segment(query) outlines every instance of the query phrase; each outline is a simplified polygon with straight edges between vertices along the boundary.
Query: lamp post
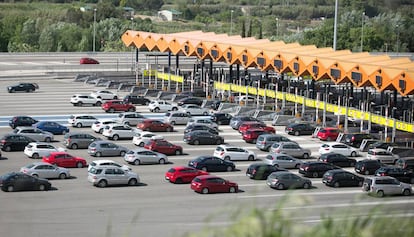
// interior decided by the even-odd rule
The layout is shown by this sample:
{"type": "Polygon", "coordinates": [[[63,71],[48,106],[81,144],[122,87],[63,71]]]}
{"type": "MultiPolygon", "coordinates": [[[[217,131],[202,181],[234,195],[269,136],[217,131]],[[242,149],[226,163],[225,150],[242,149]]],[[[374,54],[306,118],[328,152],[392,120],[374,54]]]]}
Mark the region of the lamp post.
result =
{"type": "Polygon", "coordinates": [[[335,7],[334,24],[334,28],[333,45],[333,50],[336,51],[337,37],[337,23],[338,7],[338,0],[335,0],[335,7]]]}
{"type": "Polygon", "coordinates": [[[276,18],[276,38],[278,38],[279,32],[279,18],[276,18]]]}
{"type": "Polygon", "coordinates": [[[397,33],[396,46],[396,50],[398,56],[399,50],[399,26],[397,23],[396,27],[397,33]]]}
{"type": "Polygon", "coordinates": [[[232,35],[233,25],[233,14],[234,10],[231,10],[230,25],[230,35],[232,35]]]}
{"type": "Polygon", "coordinates": [[[365,12],[363,12],[362,15],[362,19],[361,34],[361,46],[360,51],[363,52],[363,45],[364,29],[364,24],[365,16],[365,12]]]}
{"type": "Polygon", "coordinates": [[[96,35],[96,14],[97,10],[98,9],[94,8],[94,15],[93,30],[93,52],[95,52],[96,35]]]}

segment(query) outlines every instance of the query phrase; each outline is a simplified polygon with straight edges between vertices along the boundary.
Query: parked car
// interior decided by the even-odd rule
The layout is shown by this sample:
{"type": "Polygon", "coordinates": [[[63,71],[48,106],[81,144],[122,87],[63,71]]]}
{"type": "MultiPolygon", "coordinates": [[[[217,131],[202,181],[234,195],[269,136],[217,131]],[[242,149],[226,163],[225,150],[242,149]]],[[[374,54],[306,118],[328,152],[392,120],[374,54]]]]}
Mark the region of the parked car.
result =
{"type": "Polygon", "coordinates": [[[360,176],[344,170],[340,169],[336,169],[334,170],[330,170],[325,172],[323,176],[322,181],[325,185],[337,188],[340,187],[361,187],[363,184],[364,178],[360,176]]]}
{"type": "Polygon", "coordinates": [[[107,101],[101,105],[101,107],[105,112],[112,113],[120,111],[125,112],[134,112],[136,109],[134,105],[129,103],[125,103],[124,101],[120,100],[109,100],[107,101]]]}
{"type": "Polygon", "coordinates": [[[200,106],[201,106],[203,102],[204,101],[200,99],[195,97],[188,97],[186,98],[180,99],[177,103],[178,106],[183,106],[185,104],[194,104],[200,106]]]}
{"type": "Polygon", "coordinates": [[[184,134],[184,138],[183,139],[185,143],[196,145],[219,145],[224,143],[224,139],[223,137],[216,134],[210,133],[212,132],[201,130],[195,130],[184,134]]]}
{"type": "Polygon", "coordinates": [[[40,162],[34,162],[36,163],[32,163],[20,168],[20,172],[24,173],[31,176],[39,178],[52,179],[64,179],[69,178],[71,177],[69,169],[49,164],[50,163],[40,162]]]}
{"type": "Polygon", "coordinates": [[[309,161],[311,162],[306,162],[301,165],[299,169],[299,173],[304,175],[306,177],[311,177],[315,178],[322,177],[325,172],[329,170],[339,169],[341,168],[330,163],[321,162],[315,161],[309,161]]]}
{"type": "Polygon", "coordinates": [[[29,116],[13,116],[9,121],[9,126],[14,129],[19,126],[31,126],[39,121],[29,116]]]}
{"type": "Polygon", "coordinates": [[[291,156],[286,154],[272,153],[267,155],[264,161],[267,164],[277,167],[289,169],[294,168],[299,168],[302,163],[304,162],[291,156]]]}
{"type": "Polygon", "coordinates": [[[9,93],[20,92],[33,92],[37,89],[39,89],[38,85],[34,83],[17,83],[19,84],[12,85],[7,87],[7,89],[9,93]]]}
{"type": "Polygon", "coordinates": [[[118,99],[118,95],[117,94],[107,90],[97,90],[99,91],[95,91],[90,94],[93,97],[104,100],[116,100],[118,99]]]}
{"type": "Polygon", "coordinates": [[[96,168],[100,166],[114,166],[119,168],[125,171],[129,171],[132,169],[128,166],[123,164],[121,164],[112,160],[101,159],[99,160],[95,160],[91,162],[88,166],[88,171],[95,167],[96,168]]]}
{"type": "Polygon", "coordinates": [[[226,171],[231,172],[229,171],[234,171],[236,167],[234,163],[230,161],[226,160],[213,156],[208,156],[202,155],[204,156],[198,156],[197,158],[193,159],[188,162],[188,166],[191,167],[208,172],[215,172],[226,171]]]}
{"type": "Polygon", "coordinates": [[[389,148],[387,147],[393,146],[397,146],[397,143],[390,142],[378,141],[374,143],[369,145],[369,149],[379,148],[387,150],[389,148]]]}
{"type": "Polygon", "coordinates": [[[317,138],[318,138],[323,141],[334,141],[336,140],[338,136],[341,131],[338,128],[334,127],[325,127],[320,129],[317,134],[317,138]]]}
{"type": "Polygon", "coordinates": [[[73,156],[66,152],[50,152],[48,156],[44,156],[41,161],[48,163],[62,167],[69,168],[82,168],[87,166],[87,162],[84,158],[80,157],[73,156]]]}
{"type": "Polygon", "coordinates": [[[190,119],[192,118],[191,115],[188,114],[183,112],[177,111],[173,112],[169,112],[165,114],[164,118],[164,122],[168,123],[174,126],[175,125],[183,125],[187,124],[190,119]]]}
{"type": "Polygon", "coordinates": [[[161,112],[176,111],[178,110],[178,106],[176,105],[174,105],[169,102],[162,100],[157,100],[159,101],[154,100],[149,103],[148,108],[150,112],[157,112],[155,113],[161,112]]]}
{"type": "Polygon", "coordinates": [[[23,135],[32,139],[38,141],[50,142],[54,140],[54,136],[52,133],[38,129],[39,128],[29,127],[16,127],[13,131],[13,133],[23,135]]]}
{"type": "Polygon", "coordinates": [[[288,124],[285,128],[285,132],[290,135],[300,136],[301,135],[312,135],[315,130],[316,127],[314,125],[307,123],[290,123],[292,124],[288,124]]]}
{"type": "Polygon", "coordinates": [[[250,164],[246,171],[246,177],[247,175],[250,179],[259,180],[266,180],[269,175],[274,172],[283,171],[287,171],[286,169],[277,167],[272,165],[260,162],[257,162],[250,164]]]}
{"type": "MultiPolygon", "coordinates": [[[[255,96],[247,96],[243,95],[241,96],[237,96],[234,98],[234,102],[236,103],[240,103],[241,102],[250,104],[255,103],[256,103],[256,101],[257,97],[255,96]]],[[[259,101],[261,102],[260,98],[259,101]]]]}
{"type": "Polygon", "coordinates": [[[110,119],[103,119],[94,122],[91,127],[94,132],[102,134],[103,131],[106,125],[114,124],[118,123],[114,120],[110,119]]]}
{"type": "Polygon", "coordinates": [[[98,157],[105,156],[119,156],[123,157],[127,152],[129,149],[109,141],[98,140],[93,142],[88,146],[88,153],[92,156],[98,157]]]}
{"type": "Polygon", "coordinates": [[[123,98],[123,100],[126,104],[127,103],[143,105],[150,105],[148,104],[152,101],[151,100],[143,96],[131,94],[127,95],[123,98]]]}
{"type": "Polygon", "coordinates": [[[335,153],[336,152],[332,152],[330,153],[326,153],[321,155],[318,159],[318,161],[320,161],[333,164],[334,165],[341,167],[355,167],[356,162],[358,162],[355,159],[349,158],[348,157],[341,154],[335,153]]]}
{"type": "Polygon", "coordinates": [[[209,110],[207,108],[203,108],[198,105],[190,104],[183,104],[179,110],[193,116],[196,115],[203,115],[205,116],[209,114],[209,110]]]}
{"type": "Polygon", "coordinates": [[[100,64],[98,63],[100,62],[95,59],[87,57],[82,57],[80,60],[80,64],[100,64]]]}
{"type": "Polygon", "coordinates": [[[151,139],[156,139],[154,138],[160,139],[164,139],[163,136],[158,135],[154,133],[145,131],[141,131],[143,132],[136,132],[133,138],[132,143],[137,146],[143,147],[147,141],[148,141],[151,139]]]}
{"type": "Polygon", "coordinates": [[[280,190],[289,189],[300,188],[309,189],[313,186],[311,180],[304,178],[301,177],[288,171],[281,171],[279,172],[274,172],[269,175],[266,182],[269,187],[274,188],[280,190]]]}
{"type": "Polygon", "coordinates": [[[219,125],[229,125],[230,123],[231,118],[232,120],[232,115],[231,115],[227,113],[215,113],[211,115],[211,120],[219,125]]]}
{"type": "Polygon", "coordinates": [[[121,185],[136,186],[140,181],[138,174],[132,171],[126,171],[118,167],[114,166],[100,166],[96,167],[92,167],[88,172],[88,181],[95,186],[102,188],[109,186],[116,185],[121,185]]]}
{"type": "Polygon", "coordinates": [[[272,145],[277,142],[291,142],[293,141],[283,135],[275,134],[261,134],[257,139],[256,144],[256,148],[257,148],[263,151],[269,151],[272,145]]]}
{"type": "Polygon", "coordinates": [[[97,106],[101,106],[102,104],[102,100],[91,96],[89,95],[78,94],[74,94],[70,99],[70,103],[74,105],[72,106],[81,106],[86,105],[97,106]]]}
{"type": "Polygon", "coordinates": [[[199,118],[195,117],[197,118],[192,118],[188,121],[186,126],[188,127],[190,125],[205,125],[209,127],[218,131],[219,129],[219,128],[217,123],[213,122],[211,118],[199,118]]]}
{"type": "Polygon", "coordinates": [[[263,122],[249,121],[245,121],[247,122],[242,122],[239,127],[238,131],[243,134],[245,132],[250,129],[260,129],[265,131],[268,133],[276,133],[276,131],[273,127],[269,126],[266,126],[263,122]]]}
{"type": "Polygon", "coordinates": [[[247,143],[251,143],[256,144],[258,137],[262,135],[263,134],[269,134],[270,132],[263,130],[265,129],[259,128],[251,128],[253,129],[248,129],[248,130],[242,133],[242,139],[247,143]]]}
{"type": "Polygon", "coordinates": [[[407,170],[414,171],[414,157],[406,157],[398,159],[395,163],[396,166],[407,170]]]}
{"type": "Polygon", "coordinates": [[[364,160],[357,161],[357,162],[355,165],[355,170],[356,172],[361,174],[368,175],[374,174],[376,170],[385,165],[383,164],[378,160],[362,159],[364,160]]]}
{"type": "Polygon", "coordinates": [[[195,191],[196,192],[204,194],[213,193],[220,193],[225,192],[234,193],[238,192],[238,187],[237,183],[231,182],[222,178],[216,176],[210,175],[202,175],[194,178],[191,182],[191,189],[195,191]]]}
{"type": "Polygon", "coordinates": [[[254,152],[241,147],[234,146],[228,145],[220,145],[216,147],[213,156],[221,158],[225,160],[244,160],[253,161],[257,159],[257,157],[255,153],[254,152]]]}
{"type": "Polygon", "coordinates": [[[51,133],[55,135],[60,134],[64,135],[65,134],[69,132],[69,128],[56,122],[52,121],[40,121],[34,124],[33,125],[33,126],[44,131],[50,132],[51,133]]]}
{"type": "Polygon", "coordinates": [[[362,190],[368,193],[369,194],[374,195],[378,197],[381,197],[393,195],[399,195],[410,196],[412,192],[412,187],[410,184],[404,183],[399,181],[395,178],[387,176],[381,176],[379,177],[375,176],[373,177],[366,177],[363,185],[362,190]]]}
{"type": "Polygon", "coordinates": [[[7,192],[22,191],[34,191],[32,190],[46,191],[51,189],[51,184],[48,180],[40,178],[38,178],[25,174],[21,172],[12,172],[1,176],[0,179],[0,187],[3,191],[7,192]]]}
{"type": "Polygon", "coordinates": [[[350,156],[355,157],[359,155],[359,151],[355,148],[345,144],[336,142],[332,142],[328,143],[325,143],[320,146],[319,151],[320,154],[330,153],[332,152],[340,154],[346,156],[350,156]]]}
{"type": "Polygon", "coordinates": [[[29,158],[38,159],[43,157],[44,156],[48,156],[51,152],[64,151],[65,151],[65,149],[60,147],[56,147],[53,145],[49,143],[39,142],[30,142],[24,149],[24,154],[28,156],[29,158]]]}
{"type": "Polygon", "coordinates": [[[213,100],[215,101],[212,101],[210,105],[210,109],[214,110],[218,110],[222,102],[223,101],[217,100],[213,100]]]}
{"type": "Polygon", "coordinates": [[[137,124],[137,128],[143,131],[160,132],[172,132],[174,129],[174,127],[170,124],[169,123],[165,123],[162,121],[155,119],[147,119],[143,120],[137,124]]]}
{"type": "Polygon", "coordinates": [[[206,131],[210,132],[210,133],[218,135],[219,133],[219,131],[210,127],[206,125],[200,124],[194,124],[187,126],[184,130],[184,136],[187,133],[194,131],[200,131],[198,130],[206,131]]]}
{"type": "Polygon", "coordinates": [[[134,165],[149,164],[164,164],[168,163],[168,157],[164,154],[146,149],[147,148],[135,148],[137,149],[130,150],[125,154],[124,159],[127,163],[134,164],[134,165]]]}
{"type": "Polygon", "coordinates": [[[69,124],[73,127],[79,127],[77,128],[87,127],[91,127],[97,120],[97,118],[91,115],[81,114],[77,114],[79,115],[70,115],[70,117],[68,119],[68,124],[69,124]]]}
{"type": "Polygon", "coordinates": [[[393,177],[402,182],[414,184],[414,175],[413,171],[407,170],[399,167],[393,166],[383,166],[376,170],[375,175],[378,176],[389,176],[393,177]]]}
{"type": "Polygon", "coordinates": [[[191,167],[181,166],[177,166],[169,169],[165,174],[165,179],[172,183],[180,184],[185,183],[191,183],[192,180],[196,177],[202,175],[207,175],[210,173],[200,170],[191,167]]]}
{"type": "Polygon", "coordinates": [[[276,153],[287,154],[294,157],[302,158],[307,159],[311,157],[311,150],[306,148],[303,148],[300,146],[295,142],[276,142],[271,146],[270,151],[272,153],[276,153]]]}
{"type": "Polygon", "coordinates": [[[102,133],[102,135],[112,140],[127,139],[132,139],[136,133],[137,132],[139,132],[139,130],[135,128],[132,128],[126,125],[118,124],[108,124],[110,125],[106,125],[102,133]]]}
{"type": "Polygon", "coordinates": [[[230,125],[233,129],[238,130],[240,125],[244,122],[248,121],[259,122],[263,122],[256,118],[249,116],[235,116],[237,117],[232,117],[230,121],[230,125]]]}
{"type": "Polygon", "coordinates": [[[368,151],[366,158],[367,156],[367,159],[374,159],[380,161],[381,163],[388,164],[395,164],[395,163],[399,158],[399,156],[397,155],[392,154],[392,153],[387,151],[387,150],[379,148],[374,148],[369,150],[368,151]]]}
{"type": "Polygon", "coordinates": [[[124,124],[130,126],[135,126],[140,123],[147,118],[141,114],[137,112],[125,112],[119,114],[116,120],[119,124],[124,124]]]}
{"type": "Polygon", "coordinates": [[[183,149],[181,146],[173,144],[163,139],[151,139],[144,144],[144,148],[161,153],[167,155],[182,155],[183,153],[183,149]]]}
{"type": "Polygon", "coordinates": [[[93,136],[87,133],[68,133],[64,135],[63,145],[64,144],[67,148],[72,149],[87,149],[88,147],[92,142],[101,140],[101,138],[93,136]]]}
{"type": "Polygon", "coordinates": [[[0,149],[7,152],[14,151],[23,151],[28,144],[36,141],[32,139],[23,135],[17,134],[6,134],[5,136],[4,134],[0,140],[0,149]]]}
{"type": "Polygon", "coordinates": [[[369,134],[363,133],[350,133],[348,134],[344,134],[342,139],[344,142],[346,144],[353,147],[359,148],[361,144],[364,139],[375,139],[375,137],[369,134]]]}

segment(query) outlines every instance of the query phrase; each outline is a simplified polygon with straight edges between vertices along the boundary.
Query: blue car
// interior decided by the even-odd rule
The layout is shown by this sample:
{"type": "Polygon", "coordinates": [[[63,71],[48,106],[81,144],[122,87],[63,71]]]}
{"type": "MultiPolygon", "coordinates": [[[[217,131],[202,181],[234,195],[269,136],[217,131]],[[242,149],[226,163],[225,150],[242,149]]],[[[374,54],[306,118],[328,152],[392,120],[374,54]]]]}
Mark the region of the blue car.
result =
{"type": "Polygon", "coordinates": [[[69,132],[69,128],[58,123],[51,121],[42,121],[35,123],[33,126],[44,131],[50,132],[51,133],[55,135],[59,134],[63,134],[63,135],[69,132]]]}

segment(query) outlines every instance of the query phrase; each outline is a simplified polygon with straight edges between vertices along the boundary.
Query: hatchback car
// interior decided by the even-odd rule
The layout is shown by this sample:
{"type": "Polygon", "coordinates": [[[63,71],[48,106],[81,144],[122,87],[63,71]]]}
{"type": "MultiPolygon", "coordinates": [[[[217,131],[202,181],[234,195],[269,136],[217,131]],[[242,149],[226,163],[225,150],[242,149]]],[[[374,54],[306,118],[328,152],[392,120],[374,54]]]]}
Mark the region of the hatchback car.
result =
{"type": "Polygon", "coordinates": [[[143,148],[139,148],[131,150],[130,150],[125,154],[124,159],[127,162],[131,164],[137,165],[146,164],[164,164],[168,163],[168,157],[164,154],[153,151],[143,148]]]}
{"type": "Polygon", "coordinates": [[[200,124],[190,124],[192,125],[188,125],[184,130],[184,136],[187,133],[194,131],[200,131],[198,130],[206,131],[210,132],[210,133],[218,135],[219,133],[219,131],[206,125],[200,124]]]}
{"type": "Polygon", "coordinates": [[[308,189],[312,187],[312,183],[311,180],[304,178],[301,177],[288,171],[282,171],[278,172],[274,172],[269,175],[266,182],[269,187],[274,188],[280,190],[288,189],[301,188],[308,189]]]}
{"type": "Polygon", "coordinates": [[[67,148],[72,149],[87,149],[89,145],[95,141],[101,140],[101,138],[93,136],[87,133],[68,133],[64,135],[63,143],[67,148]]]}
{"type": "Polygon", "coordinates": [[[369,149],[366,157],[368,158],[366,159],[372,159],[380,161],[381,163],[388,164],[395,164],[395,163],[399,158],[399,156],[387,151],[387,150],[379,148],[372,148],[374,149],[369,149]]]}
{"type": "Polygon", "coordinates": [[[165,179],[172,183],[180,184],[185,183],[189,183],[196,177],[202,175],[208,175],[209,173],[205,171],[199,170],[191,167],[181,166],[177,166],[169,169],[165,174],[165,179]]]}
{"type": "Polygon", "coordinates": [[[346,156],[350,156],[355,157],[359,155],[359,151],[355,148],[345,144],[336,142],[331,142],[329,143],[325,143],[320,146],[319,151],[320,154],[330,153],[332,152],[340,154],[346,156]]]}
{"type": "Polygon", "coordinates": [[[0,187],[3,191],[7,192],[22,191],[31,191],[35,190],[42,191],[46,191],[51,189],[51,184],[47,179],[37,178],[21,172],[12,172],[4,175],[0,176],[0,187]]]}
{"type": "Polygon", "coordinates": [[[321,155],[318,159],[318,161],[320,161],[333,164],[334,165],[341,167],[355,167],[355,165],[357,161],[356,160],[340,154],[332,152],[333,153],[326,153],[321,155]]]}
{"type": "Polygon", "coordinates": [[[202,125],[210,126],[209,127],[218,131],[219,130],[218,126],[219,125],[211,120],[213,119],[207,118],[191,118],[188,122],[186,126],[193,125],[193,124],[197,125],[201,124],[202,125]]]}
{"type": "Polygon", "coordinates": [[[29,116],[13,116],[9,121],[9,126],[14,129],[15,128],[19,126],[31,126],[39,121],[29,116]]]}
{"type": "Polygon", "coordinates": [[[241,147],[232,146],[228,145],[221,145],[217,146],[213,154],[216,157],[223,158],[221,159],[228,160],[244,160],[253,161],[257,159],[257,157],[255,153],[254,152],[241,147]]]}
{"type": "Polygon", "coordinates": [[[68,124],[69,124],[73,127],[79,127],[77,128],[87,127],[91,127],[97,120],[97,118],[91,115],[88,115],[80,114],[78,115],[70,115],[70,117],[68,119],[68,124]]]}
{"type": "Polygon", "coordinates": [[[48,143],[40,142],[31,142],[26,146],[24,150],[24,154],[28,156],[29,158],[38,159],[43,157],[44,156],[48,156],[51,152],[64,151],[65,151],[65,149],[60,147],[56,147],[53,145],[48,143]]]}
{"type": "Polygon", "coordinates": [[[401,167],[391,166],[382,166],[384,167],[380,167],[375,173],[376,176],[389,176],[393,177],[402,182],[414,184],[414,175],[413,171],[408,170],[400,168],[401,167]]]}
{"type": "Polygon", "coordinates": [[[286,169],[277,167],[272,165],[260,162],[256,163],[252,163],[251,166],[250,164],[246,171],[246,177],[247,175],[250,179],[259,180],[266,180],[269,175],[274,172],[283,171],[287,171],[286,169]]]}
{"type": "Polygon", "coordinates": [[[350,134],[344,134],[342,139],[344,142],[346,144],[353,147],[359,148],[361,144],[364,139],[375,139],[375,137],[369,134],[363,133],[352,133],[350,134]]]}
{"type": "Polygon", "coordinates": [[[30,138],[23,135],[17,134],[6,134],[0,138],[0,149],[7,152],[14,151],[23,151],[28,144],[32,142],[36,142],[36,141],[30,138]]]}
{"type": "Polygon", "coordinates": [[[134,104],[145,105],[149,105],[150,101],[151,103],[150,99],[147,98],[143,96],[131,94],[127,95],[123,98],[123,100],[124,102],[134,104]]]}
{"type": "Polygon", "coordinates": [[[16,127],[13,131],[13,133],[23,135],[32,139],[38,141],[50,142],[54,140],[54,136],[52,133],[38,129],[39,128],[29,127],[16,127]]]}
{"type": "Polygon", "coordinates": [[[87,166],[87,162],[84,158],[80,157],[73,156],[66,152],[51,152],[48,156],[44,156],[41,161],[48,163],[62,167],[69,168],[82,168],[87,166]]]}
{"type": "Polygon", "coordinates": [[[200,130],[194,130],[196,131],[192,131],[185,134],[183,139],[185,143],[196,145],[219,145],[225,142],[223,137],[216,134],[214,134],[208,131],[200,130]]]}
{"type": "Polygon", "coordinates": [[[250,116],[235,116],[237,117],[232,117],[230,121],[230,125],[233,129],[238,130],[240,125],[244,122],[249,121],[258,122],[262,122],[258,119],[250,116]]]}
{"type": "Polygon", "coordinates": [[[183,104],[180,109],[178,110],[184,112],[193,116],[196,115],[203,115],[205,116],[209,114],[209,109],[200,107],[199,105],[189,104],[183,104]]]}
{"type": "Polygon", "coordinates": [[[84,57],[80,59],[80,64],[100,64],[98,63],[100,62],[95,59],[87,57],[84,57]]]}
{"type": "Polygon", "coordinates": [[[20,92],[33,92],[37,89],[39,89],[39,86],[35,83],[19,83],[15,85],[8,86],[7,89],[9,93],[20,92]]]}
{"type": "Polygon", "coordinates": [[[286,154],[272,153],[268,155],[267,155],[264,161],[267,164],[277,167],[289,169],[294,168],[299,168],[303,163],[304,162],[291,156],[286,154]]]}
{"type": "Polygon", "coordinates": [[[234,171],[236,167],[234,163],[230,161],[226,160],[213,156],[200,156],[194,159],[193,159],[188,162],[188,166],[191,167],[201,170],[211,172],[215,172],[226,171],[231,172],[229,171],[234,171]]]}
{"type": "Polygon", "coordinates": [[[127,139],[132,139],[136,133],[137,132],[139,132],[139,130],[135,128],[132,128],[126,125],[118,124],[108,124],[110,125],[106,125],[102,133],[102,135],[112,140],[127,139]]]}
{"type": "Polygon", "coordinates": [[[111,157],[115,156],[119,156],[123,157],[129,149],[125,147],[119,145],[112,142],[99,140],[91,143],[88,147],[88,154],[89,154],[96,157],[107,156],[111,157]]]}
{"type": "Polygon", "coordinates": [[[98,166],[96,167],[92,167],[88,172],[88,181],[95,186],[102,188],[109,186],[116,185],[123,185],[136,186],[140,181],[138,174],[134,172],[130,171],[126,171],[118,167],[114,166],[98,166]]]}
{"type": "Polygon", "coordinates": [[[124,124],[130,126],[135,126],[141,122],[146,119],[146,117],[137,112],[125,112],[119,114],[116,120],[119,124],[124,124]]]}
{"type": "Polygon", "coordinates": [[[230,123],[231,118],[232,120],[232,115],[231,115],[227,113],[215,113],[211,115],[211,120],[219,125],[229,125],[230,123]]]}
{"type": "Polygon", "coordinates": [[[311,162],[306,162],[301,165],[299,169],[299,173],[302,174],[307,177],[311,177],[315,178],[322,177],[325,172],[329,170],[340,169],[340,167],[334,165],[329,163],[313,161],[311,162]]]}
{"type": "Polygon", "coordinates": [[[335,141],[337,138],[340,132],[341,131],[337,128],[333,127],[324,127],[326,128],[321,128],[318,132],[316,136],[318,138],[323,141],[335,141]]]}
{"type": "Polygon", "coordinates": [[[304,135],[312,135],[314,132],[316,127],[314,125],[307,123],[290,123],[292,124],[288,124],[285,128],[285,132],[288,134],[297,136],[304,135]]]}
{"type": "Polygon", "coordinates": [[[302,158],[307,159],[311,157],[311,150],[306,148],[303,148],[296,143],[294,142],[276,142],[271,146],[270,151],[272,153],[276,153],[287,154],[294,157],[302,158]]]}
{"type": "Polygon", "coordinates": [[[241,123],[238,129],[239,132],[243,134],[245,132],[250,129],[260,129],[265,131],[269,133],[276,133],[276,131],[273,127],[269,126],[267,126],[262,122],[251,121],[247,121],[241,123]]]}
{"type": "Polygon", "coordinates": [[[137,128],[143,131],[158,132],[171,132],[175,129],[174,128],[171,124],[168,123],[165,123],[162,121],[155,119],[145,119],[137,124],[137,128]]]}
{"type": "Polygon", "coordinates": [[[90,163],[89,163],[88,167],[88,171],[90,171],[93,167],[106,166],[114,166],[122,169],[123,170],[128,171],[132,169],[129,166],[121,164],[112,160],[106,160],[100,159],[102,160],[95,160],[90,163]]]}
{"type": "Polygon", "coordinates": [[[195,191],[196,192],[203,194],[214,193],[221,193],[225,192],[234,193],[238,192],[238,187],[237,183],[231,182],[222,178],[216,176],[210,175],[202,175],[194,178],[191,182],[191,189],[195,191]]]}
{"type": "Polygon", "coordinates": [[[412,187],[410,184],[404,183],[399,181],[395,178],[387,176],[375,177],[366,177],[363,185],[362,190],[368,193],[369,194],[374,195],[378,197],[382,197],[392,195],[399,195],[410,196],[412,192],[412,187]]]}
{"type": "Polygon", "coordinates": [[[256,144],[258,137],[264,134],[268,134],[271,132],[265,131],[265,130],[261,128],[257,129],[258,128],[251,128],[253,129],[248,129],[248,130],[242,133],[242,139],[247,143],[252,143],[256,144]]]}
{"type": "Polygon", "coordinates": [[[74,105],[72,106],[81,106],[85,105],[100,106],[102,105],[102,100],[91,96],[89,95],[78,94],[74,94],[70,99],[70,103],[74,105]]]}
{"type": "Polygon", "coordinates": [[[154,112],[156,113],[161,112],[176,111],[179,109],[177,105],[174,105],[169,102],[163,100],[159,100],[159,101],[154,100],[149,103],[148,108],[150,112],[154,112]]]}
{"type": "Polygon", "coordinates": [[[58,123],[53,121],[40,121],[34,124],[33,125],[33,126],[44,131],[50,132],[51,133],[55,135],[59,134],[63,134],[63,135],[69,132],[69,128],[58,123]]]}
{"type": "Polygon", "coordinates": [[[377,160],[363,159],[364,160],[359,160],[355,165],[355,170],[356,172],[361,174],[368,175],[374,174],[376,170],[385,165],[381,163],[381,162],[377,160]]]}
{"type": "Polygon", "coordinates": [[[147,141],[148,141],[153,138],[156,139],[164,139],[163,137],[154,133],[145,131],[140,131],[136,132],[133,138],[132,143],[137,146],[143,147],[147,141]]]}
{"type": "Polygon", "coordinates": [[[322,181],[325,185],[337,188],[340,187],[361,187],[363,184],[364,178],[362,177],[347,171],[340,169],[336,169],[334,170],[330,170],[324,173],[322,180],[322,181]]]}
{"type": "Polygon", "coordinates": [[[34,177],[49,179],[64,179],[69,178],[71,177],[70,172],[70,170],[66,168],[60,167],[43,162],[34,162],[36,163],[29,164],[25,166],[20,168],[20,172],[30,175],[34,177]]]}
{"type": "Polygon", "coordinates": [[[271,146],[275,143],[278,142],[293,142],[293,141],[286,137],[282,135],[274,134],[261,134],[257,139],[256,144],[256,148],[257,148],[263,151],[269,151],[271,146]]]}
{"type": "Polygon", "coordinates": [[[109,100],[107,101],[101,105],[101,107],[105,112],[109,113],[120,112],[118,111],[127,112],[132,112],[136,111],[136,107],[133,104],[127,103],[121,100],[109,100]]]}
{"type": "Polygon", "coordinates": [[[103,131],[106,125],[112,124],[116,124],[117,122],[115,120],[109,119],[103,119],[94,122],[91,127],[94,132],[102,134],[103,131]]]}
{"type": "Polygon", "coordinates": [[[163,139],[151,139],[144,144],[144,148],[167,155],[182,155],[183,153],[183,149],[181,146],[173,144],[163,139]]]}

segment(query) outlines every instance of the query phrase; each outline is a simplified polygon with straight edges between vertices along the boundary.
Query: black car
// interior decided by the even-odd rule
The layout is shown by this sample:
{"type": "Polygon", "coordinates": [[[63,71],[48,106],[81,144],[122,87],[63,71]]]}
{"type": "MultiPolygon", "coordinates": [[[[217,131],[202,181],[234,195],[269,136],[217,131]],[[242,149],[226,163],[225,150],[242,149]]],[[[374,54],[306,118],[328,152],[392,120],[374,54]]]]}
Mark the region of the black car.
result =
{"type": "Polygon", "coordinates": [[[40,87],[35,83],[20,83],[15,85],[9,86],[8,85],[7,89],[9,93],[18,92],[33,92],[40,87]]]}
{"type": "Polygon", "coordinates": [[[341,168],[330,163],[320,162],[306,162],[302,164],[299,169],[299,173],[302,174],[307,177],[311,177],[315,178],[322,177],[325,172],[329,170],[338,169],[340,169],[341,168]]]}
{"type": "Polygon", "coordinates": [[[224,138],[216,134],[211,133],[208,131],[200,130],[197,130],[186,133],[184,136],[184,142],[189,143],[187,144],[202,145],[200,144],[207,145],[219,145],[223,143],[224,143],[224,138]]]}
{"type": "Polygon", "coordinates": [[[330,170],[326,172],[323,176],[322,181],[325,185],[337,188],[340,187],[362,187],[364,181],[364,177],[362,177],[347,171],[339,169],[334,169],[336,170],[330,170]]]}
{"type": "Polygon", "coordinates": [[[342,137],[343,143],[344,143],[353,147],[359,148],[360,147],[363,140],[366,139],[375,139],[375,137],[369,134],[363,133],[351,133],[349,134],[344,134],[343,139],[342,137]]]}
{"type": "Polygon", "coordinates": [[[349,158],[341,154],[331,152],[331,153],[322,154],[319,158],[319,162],[320,161],[333,164],[334,165],[341,167],[354,167],[357,161],[355,159],[349,158]]]}
{"type": "Polygon", "coordinates": [[[220,158],[212,156],[201,156],[189,161],[188,166],[191,167],[209,172],[226,171],[234,171],[235,169],[235,165],[234,163],[230,161],[224,160],[220,158]]]}
{"type": "Polygon", "coordinates": [[[283,171],[288,171],[285,169],[270,165],[271,164],[262,163],[258,162],[260,163],[254,163],[249,166],[246,171],[246,177],[247,175],[250,179],[261,180],[266,180],[269,175],[274,172],[283,171]]]}
{"type": "Polygon", "coordinates": [[[15,134],[5,134],[0,140],[0,149],[7,152],[14,151],[24,151],[25,148],[29,143],[37,141],[33,139],[23,135],[15,134]]]}
{"type": "Polygon", "coordinates": [[[124,102],[127,103],[137,104],[144,105],[148,105],[150,103],[150,99],[147,98],[143,96],[130,94],[131,95],[126,95],[123,99],[124,102]]]}
{"type": "Polygon", "coordinates": [[[51,188],[51,184],[48,180],[34,177],[20,172],[11,172],[13,173],[8,173],[0,177],[0,186],[2,190],[6,192],[21,191],[29,191],[36,190],[43,191],[50,190],[51,188]]]}
{"type": "Polygon", "coordinates": [[[414,175],[413,171],[394,166],[382,166],[384,167],[380,167],[375,173],[376,176],[390,176],[395,178],[401,182],[409,183],[414,184],[414,175]]]}
{"type": "Polygon", "coordinates": [[[221,104],[221,101],[219,100],[214,100],[216,101],[212,101],[210,105],[210,108],[214,110],[217,110],[221,104]]]}
{"type": "Polygon", "coordinates": [[[184,135],[190,132],[195,131],[201,130],[210,132],[210,133],[218,135],[219,133],[219,131],[206,125],[200,124],[192,124],[188,126],[184,129],[184,135]]]}
{"type": "Polygon", "coordinates": [[[178,107],[179,106],[181,106],[185,104],[195,104],[201,106],[203,102],[204,101],[200,99],[195,97],[189,97],[181,99],[177,102],[178,107]]]}
{"type": "Polygon", "coordinates": [[[355,170],[356,172],[361,174],[368,175],[374,174],[376,170],[385,165],[383,164],[378,160],[368,159],[358,161],[355,165],[355,170]]]}
{"type": "Polygon", "coordinates": [[[14,129],[15,128],[19,126],[31,126],[39,121],[28,116],[15,116],[9,120],[9,126],[14,129]]]}
{"type": "Polygon", "coordinates": [[[313,134],[315,130],[315,126],[311,124],[307,123],[290,123],[292,124],[288,124],[285,128],[285,132],[288,134],[297,136],[302,135],[311,135],[313,134]]]}
{"type": "Polygon", "coordinates": [[[211,120],[216,123],[220,125],[229,125],[230,123],[231,118],[232,120],[232,115],[231,115],[227,113],[215,113],[211,115],[211,120]]]}
{"type": "Polygon", "coordinates": [[[378,141],[374,143],[369,145],[369,149],[380,148],[387,150],[389,146],[398,146],[398,144],[391,142],[378,141]]]}

